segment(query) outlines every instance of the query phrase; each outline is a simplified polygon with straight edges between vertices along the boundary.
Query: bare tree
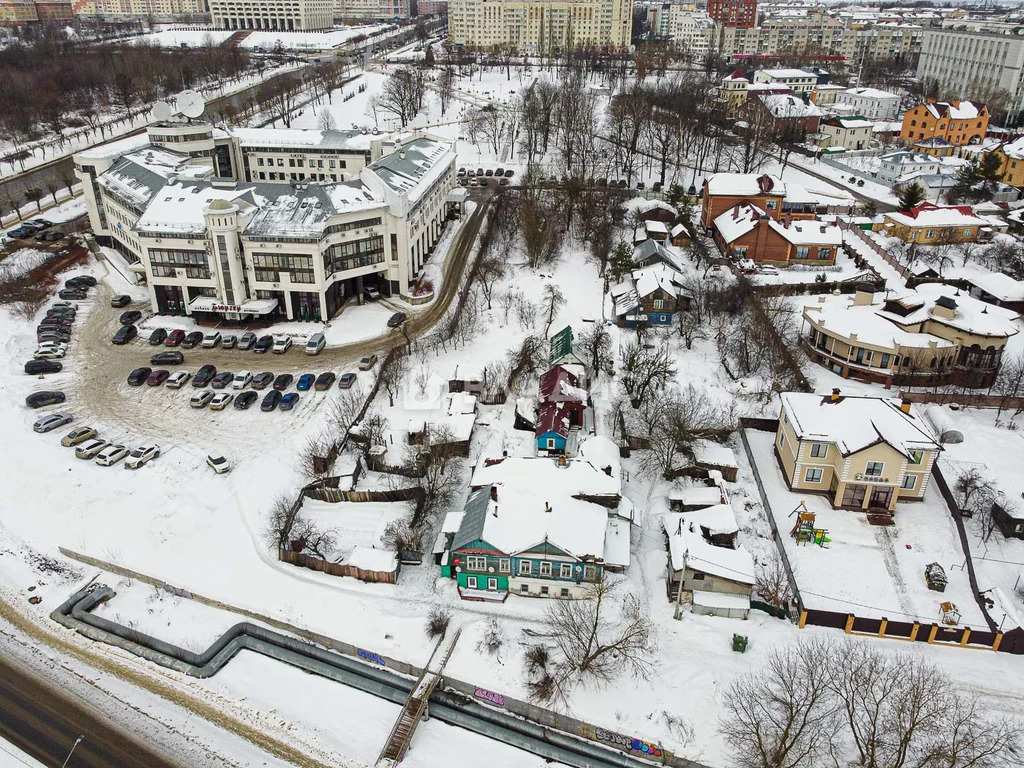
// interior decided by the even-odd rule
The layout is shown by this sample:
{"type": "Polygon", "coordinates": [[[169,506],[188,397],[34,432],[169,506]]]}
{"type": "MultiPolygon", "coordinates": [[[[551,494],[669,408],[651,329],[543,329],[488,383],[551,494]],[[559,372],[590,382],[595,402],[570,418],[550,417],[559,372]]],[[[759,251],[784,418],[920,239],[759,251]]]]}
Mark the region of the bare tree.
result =
{"type": "Polygon", "coordinates": [[[667,386],[675,375],[676,368],[667,349],[648,349],[638,343],[630,342],[620,350],[622,377],[622,384],[634,408],[639,408],[648,395],[667,386]]]}
{"type": "Polygon", "coordinates": [[[363,406],[363,396],[360,388],[357,385],[348,390],[338,399],[330,401],[328,417],[333,427],[342,437],[347,434],[354,424],[363,406]]]}
{"type": "Polygon", "coordinates": [[[331,131],[336,129],[336,123],[332,112],[328,109],[321,109],[317,122],[318,128],[323,131],[331,131]]]}
{"type": "Polygon", "coordinates": [[[553,283],[548,283],[544,285],[542,302],[545,319],[545,330],[544,335],[548,336],[555,317],[559,309],[565,305],[565,298],[558,286],[553,283]]]}
{"type": "Polygon", "coordinates": [[[989,511],[998,493],[997,487],[990,474],[980,467],[974,466],[960,472],[952,488],[954,497],[961,512],[969,517],[976,515],[983,515],[989,511]]]}
{"type": "Polygon", "coordinates": [[[768,604],[781,609],[788,609],[792,596],[792,588],[786,568],[778,551],[775,548],[764,562],[759,563],[755,578],[755,590],[768,604]]]}
{"type": "Polygon", "coordinates": [[[609,334],[602,324],[596,322],[578,334],[576,348],[583,357],[595,380],[602,372],[610,374],[612,363],[612,342],[609,334]]]}
{"type": "Polygon", "coordinates": [[[417,480],[418,486],[423,490],[423,498],[419,508],[419,517],[413,520],[413,526],[418,528],[427,522],[435,520],[446,509],[456,496],[460,486],[458,470],[461,464],[454,444],[455,438],[450,428],[445,425],[438,426],[430,425],[423,444],[408,458],[406,463],[409,470],[421,473],[417,480]]]}
{"type": "Polygon", "coordinates": [[[638,433],[646,438],[649,447],[637,459],[642,473],[650,477],[670,475],[672,470],[678,468],[681,457],[695,440],[705,439],[718,440],[729,434],[735,426],[735,419],[731,408],[722,404],[704,388],[699,388],[690,384],[682,391],[671,389],[664,393],[644,398],[636,410],[635,417],[639,425],[638,433]]]}
{"type": "Polygon", "coordinates": [[[488,310],[492,309],[492,301],[496,284],[505,274],[505,263],[495,258],[487,256],[483,258],[476,267],[476,280],[486,301],[488,310]]]}
{"type": "Polygon", "coordinates": [[[396,354],[391,357],[387,364],[383,365],[380,372],[380,381],[388,396],[390,407],[394,407],[396,398],[400,392],[408,372],[409,366],[409,359],[407,354],[396,354]]]}

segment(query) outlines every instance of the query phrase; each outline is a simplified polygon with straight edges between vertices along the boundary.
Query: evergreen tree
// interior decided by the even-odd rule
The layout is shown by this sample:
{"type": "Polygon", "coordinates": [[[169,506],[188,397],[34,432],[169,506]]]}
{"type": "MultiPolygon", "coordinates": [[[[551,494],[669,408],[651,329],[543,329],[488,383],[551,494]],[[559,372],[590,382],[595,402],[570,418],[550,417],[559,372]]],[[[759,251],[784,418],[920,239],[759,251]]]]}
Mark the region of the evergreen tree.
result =
{"type": "Polygon", "coordinates": [[[623,277],[631,273],[634,267],[633,256],[633,250],[629,244],[620,240],[612,251],[609,266],[610,275],[613,280],[619,280],[623,277]]]}
{"type": "Polygon", "coordinates": [[[911,184],[894,190],[898,195],[898,211],[907,211],[921,204],[925,199],[926,195],[924,190],[918,182],[912,182],[911,184]]]}
{"type": "Polygon", "coordinates": [[[685,192],[681,185],[676,182],[672,182],[668,188],[666,195],[666,201],[671,205],[675,207],[679,206],[685,195],[685,192]]]}

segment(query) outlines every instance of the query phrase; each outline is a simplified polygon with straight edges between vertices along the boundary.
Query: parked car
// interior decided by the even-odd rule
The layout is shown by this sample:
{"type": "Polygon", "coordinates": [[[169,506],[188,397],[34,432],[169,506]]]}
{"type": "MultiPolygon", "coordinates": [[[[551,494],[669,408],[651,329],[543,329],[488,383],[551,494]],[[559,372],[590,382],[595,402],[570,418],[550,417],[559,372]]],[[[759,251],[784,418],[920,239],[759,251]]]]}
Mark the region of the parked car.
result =
{"type": "Polygon", "coordinates": [[[96,438],[84,443],[76,448],[75,453],[76,458],[86,460],[94,459],[98,454],[110,445],[109,441],[96,438]]]}
{"type": "Polygon", "coordinates": [[[480,181],[476,178],[471,178],[468,185],[471,188],[476,188],[480,186],[480,181]]]}
{"type": "Polygon", "coordinates": [[[207,456],[206,464],[218,474],[223,474],[229,472],[231,468],[231,465],[227,458],[219,454],[211,454],[207,456]]]}
{"type": "Polygon", "coordinates": [[[221,347],[225,349],[232,349],[236,346],[237,342],[237,335],[225,335],[221,337],[221,347]]]}
{"type": "Polygon", "coordinates": [[[71,338],[70,333],[53,331],[49,331],[45,332],[37,332],[37,343],[43,343],[52,342],[64,344],[69,343],[71,338]]]}
{"type": "Polygon", "coordinates": [[[55,315],[47,314],[38,327],[53,326],[64,328],[70,328],[74,323],[74,318],[59,314],[55,315]]]}
{"type": "Polygon", "coordinates": [[[328,371],[321,374],[316,380],[314,386],[317,391],[327,391],[334,383],[336,376],[333,372],[328,371]]]}
{"type": "Polygon", "coordinates": [[[501,178],[499,182],[500,187],[501,186],[508,186],[510,183],[509,179],[505,178],[501,178]]]}
{"type": "Polygon", "coordinates": [[[172,329],[168,334],[164,342],[164,345],[170,347],[175,347],[180,345],[186,337],[185,331],[181,329],[172,329]]]}
{"type": "Polygon", "coordinates": [[[234,398],[234,394],[229,392],[221,392],[214,395],[209,404],[209,408],[212,410],[223,410],[229,405],[234,398]]]}
{"type": "Polygon", "coordinates": [[[33,355],[33,359],[43,361],[58,360],[64,358],[67,352],[67,344],[55,344],[52,346],[40,346],[33,355]]]}
{"type": "Polygon", "coordinates": [[[283,411],[293,409],[300,399],[300,394],[293,392],[291,393],[283,394],[278,408],[283,411]]]}
{"type": "Polygon", "coordinates": [[[154,387],[162,385],[170,377],[170,372],[166,369],[158,369],[152,371],[146,380],[146,385],[154,387]]]}
{"type": "Polygon", "coordinates": [[[183,353],[177,350],[158,352],[150,357],[150,365],[179,365],[184,363],[185,359],[183,353]]]}
{"type": "Polygon", "coordinates": [[[748,273],[756,271],[757,267],[756,263],[752,259],[744,258],[738,261],[736,266],[739,271],[746,273],[748,273]]]}
{"type": "Polygon", "coordinates": [[[254,352],[260,354],[265,353],[270,349],[273,344],[273,337],[269,335],[263,335],[254,344],[252,348],[254,352]]]}
{"type": "Polygon", "coordinates": [[[267,412],[273,411],[279,405],[282,396],[280,391],[270,389],[264,397],[260,406],[262,411],[267,412]]]}
{"type": "Polygon", "coordinates": [[[251,383],[253,379],[253,374],[249,371],[241,371],[234,374],[232,386],[235,390],[239,390],[243,389],[251,383]]]}
{"type": "Polygon", "coordinates": [[[349,389],[357,381],[357,374],[352,372],[348,372],[341,375],[338,386],[342,389],[349,389]]]}
{"type": "Polygon", "coordinates": [[[202,343],[203,348],[215,348],[220,343],[221,335],[217,330],[206,332],[203,338],[202,343]]]}
{"type": "Polygon", "coordinates": [[[457,177],[461,178],[466,176],[467,171],[465,167],[460,167],[457,172],[457,177]]]}
{"type": "Polygon", "coordinates": [[[43,218],[38,218],[38,217],[26,222],[30,225],[36,226],[41,229],[53,226],[54,222],[50,220],[43,218]]]}
{"type": "Polygon", "coordinates": [[[124,465],[125,469],[136,469],[140,468],[150,461],[160,456],[160,449],[158,445],[151,444],[142,446],[135,448],[126,459],[124,465]]]}
{"type": "Polygon", "coordinates": [[[184,370],[174,372],[174,373],[169,376],[166,382],[166,388],[179,389],[183,387],[191,377],[191,372],[184,370]]]}
{"type": "Polygon", "coordinates": [[[376,364],[378,359],[377,355],[373,354],[368,356],[361,358],[358,366],[361,371],[370,371],[376,364]]]}
{"type": "Polygon", "coordinates": [[[760,269],[761,274],[768,275],[780,275],[779,271],[776,267],[769,265],[762,265],[760,269]]]}
{"type": "Polygon", "coordinates": [[[300,391],[307,391],[312,387],[316,379],[315,374],[307,373],[299,376],[296,382],[296,389],[300,391]]]}
{"type": "Polygon", "coordinates": [[[118,308],[122,308],[131,303],[131,298],[129,295],[119,294],[111,297],[110,301],[111,307],[118,308]]]}
{"type": "Polygon", "coordinates": [[[234,404],[234,408],[240,410],[246,410],[257,400],[259,396],[257,392],[252,390],[248,390],[240,393],[235,399],[234,404]]]}
{"type": "Polygon", "coordinates": [[[24,224],[14,229],[10,230],[6,233],[9,238],[16,239],[22,239],[30,237],[36,233],[36,228],[27,226],[24,224]]]}
{"type": "Polygon", "coordinates": [[[514,170],[512,169],[506,169],[505,174],[504,174],[506,178],[512,178],[514,175],[514,170]]]}
{"type": "Polygon", "coordinates": [[[128,310],[121,314],[119,318],[120,324],[124,326],[133,324],[139,321],[143,314],[137,310],[128,310]]]}
{"type": "Polygon", "coordinates": [[[196,373],[191,384],[195,388],[201,388],[207,386],[213,378],[217,375],[217,368],[210,363],[201,367],[196,373]]]}
{"type": "Polygon", "coordinates": [[[397,328],[405,322],[407,318],[406,314],[402,312],[397,312],[392,315],[387,322],[387,326],[390,328],[397,328]]]}
{"type": "Polygon", "coordinates": [[[181,342],[181,346],[186,349],[190,349],[195,347],[203,341],[204,336],[201,331],[194,331],[187,334],[181,342]]]}
{"type": "Polygon", "coordinates": [[[26,397],[26,406],[30,408],[38,408],[50,405],[63,403],[66,399],[65,393],[58,391],[42,391],[33,393],[26,397]]]}
{"type": "Polygon", "coordinates": [[[305,353],[308,355],[317,355],[322,351],[326,344],[324,333],[316,333],[310,336],[305,345],[305,353]]]}
{"type": "Polygon", "coordinates": [[[376,287],[370,286],[366,286],[363,292],[366,299],[370,301],[375,301],[379,300],[381,296],[380,291],[376,287]]]}
{"type": "Polygon", "coordinates": [[[273,341],[272,351],[277,354],[282,354],[288,351],[292,345],[292,339],[288,336],[276,336],[273,341]]]}
{"type": "Polygon", "coordinates": [[[479,186],[482,187],[488,187],[490,184],[489,179],[486,177],[479,179],[479,186]]]}
{"type": "Polygon", "coordinates": [[[60,412],[45,416],[36,421],[33,426],[34,431],[38,433],[45,433],[69,423],[73,420],[73,415],[65,412],[60,412]]]}
{"type": "Polygon", "coordinates": [[[293,375],[289,373],[282,373],[276,377],[273,383],[273,390],[282,391],[288,388],[294,379],[293,375]]]}
{"type": "Polygon", "coordinates": [[[124,459],[128,454],[128,450],[125,446],[117,444],[110,444],[98,453],[95,459],[95,463],[101,466],[110,466],[124,459]]]}
{"type": "Polygon", "coordinates": [[[59,298],[67,300],[81,301],[86,299],[87,296],[84,290],[63,289],[58,292],[59,298]]]}
{"type": "Polygon", "coordinates": [[[213,389],[223,389],[232,383],[235,375],[231,372],[224,371],[226,372],[220,372],[213,377],[211,381],[211,385],[213,389]]]}
{"type": "Polygon", "coordinates": [[[39,359],[34,359],[24,363],[24,370],[26,374],[35,375],[57,373],[61,371],[63,367],[61,363],[55,360],[39,359]]]}
{"type": "Polygon", "coordinates": [[[127,383],[131,386],[142,386],[152,371],[152,369],[148,367],[140,367],[133,370],[127,377],[127,383]]]}
{"type": "Polygon", "coordinates": [[[61,445],[65,447],[74,447],[92,438],[96,437],[98,433],[96,429],[90,426],[82,426],[72,430],[61,439],[61,445]]]}
{"type": "Polygon", "coordinates": [[[65,237],[65,233],[60,230],[51,230],[47,232],[41,232],[35,235],[35,240],[41,242],[54,242],[62,239],[65,237]]]}
{"type": "Polygon", "coordinates": [[[484,169],[482,168],[478,168],[476,172],[476,176],[480,177],[484,176],[484,169]]]}
{"type": "Polygon", "coordinates": [[[249,350],[255,343],[257,339],[256,334],[250,331],[246,331],[240,337],[237,344],[237,348],[241,350],[249,350]]]}
{"type": "Polygon", "coordinates": [[[494,176],[494,170],[492,169],[487,169],[485,172],[485,177],[490,177],[494,176]]]}
{"type": "Polygon", "coordinates": [[[111,340],[114,345],[123,345],[134,339],[139,334],[135,325],[127,325],[121,327],[113,336],[111,340]]]}
{"type": "Polygon", "coordinates": [[[153,330],[148,339],[149,344],[155,346],[162,345],[165,341],[167,339],[168,333],[164,328],[158,328],[153,330]]]}
{"type": "Polygon", "coordinates": [[[274,373],[267,371],[254,375],[250,385],[253,390],[260,390],[264,389],[274,381],[274,373]]]}
{"type": "Polygon", "coordinates": [[[207,406],[216,394],[211,390],[204,390],[193,395],[190,399],[190,406],[193,408],[203,408],[207,406]]]}
{"type": "Polygon", "coordinates": [[[494,176],[499,177],[503,177],[504,173],[504,169],[502,168],[497,168],[494,172],[494,176]]]}

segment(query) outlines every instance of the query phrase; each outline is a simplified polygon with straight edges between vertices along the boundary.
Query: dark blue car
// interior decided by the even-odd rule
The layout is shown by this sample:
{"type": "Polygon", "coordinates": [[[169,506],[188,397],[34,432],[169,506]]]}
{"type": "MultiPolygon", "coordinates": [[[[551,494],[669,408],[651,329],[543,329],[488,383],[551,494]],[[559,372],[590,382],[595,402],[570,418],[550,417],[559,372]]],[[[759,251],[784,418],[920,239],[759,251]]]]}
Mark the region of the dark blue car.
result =
{"type": "Polygon", "coordinates": [[[285,411],[293,409],[301,397],[295,392],[284,394],[281,398],[279,408],[280,410],[285,411]]]}
{"type": "Polygon", "coordinates": [[[315,380],[315,375],[311,373],[307,373],[300,376],[297,381],[296,385],[296,389],[300,391],[308,391],[312,386],[315,380]]]}

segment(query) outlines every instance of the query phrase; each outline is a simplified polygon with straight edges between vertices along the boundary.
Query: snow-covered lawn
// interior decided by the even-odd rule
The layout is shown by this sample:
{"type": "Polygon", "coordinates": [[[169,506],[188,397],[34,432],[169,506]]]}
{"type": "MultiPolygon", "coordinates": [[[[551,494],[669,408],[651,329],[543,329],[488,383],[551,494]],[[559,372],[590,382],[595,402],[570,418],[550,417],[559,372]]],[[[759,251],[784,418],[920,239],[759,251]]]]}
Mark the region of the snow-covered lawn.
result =
{"type": "Polygon", "coordinates": [[[780,284],[814,284],[819,275],[824,274],[828,282],[841,281],[847,281],[862,276],[872,279],[875,277],[867,270],[858,268],[848,251],[845,247],[837,257],[835,265],[826,267],[813,267],[796,264],[787,268],[779,269],[777,275],[758,273],[750,276],[752,282],[763,285],[780,284]]]}
{"type": "MultiPolygon", "coordinates": [[[[353,26],[322,32],[291,32],[253,31],[240,43],[240,47],[249,49],[260,48],[268,52],[279,45],[286,50],[327,50],[341,46],[359,35],[367,36],[389,28],[390,25],[378,25],[353,26]]],[[[211,28],[209,29],[167,30],[141,35],[128,41],[133,43],[154,45],[167,48],[190,47],[202,47],[209,44],[219,45],[229,38],[234,32],[211,28]]]]}

